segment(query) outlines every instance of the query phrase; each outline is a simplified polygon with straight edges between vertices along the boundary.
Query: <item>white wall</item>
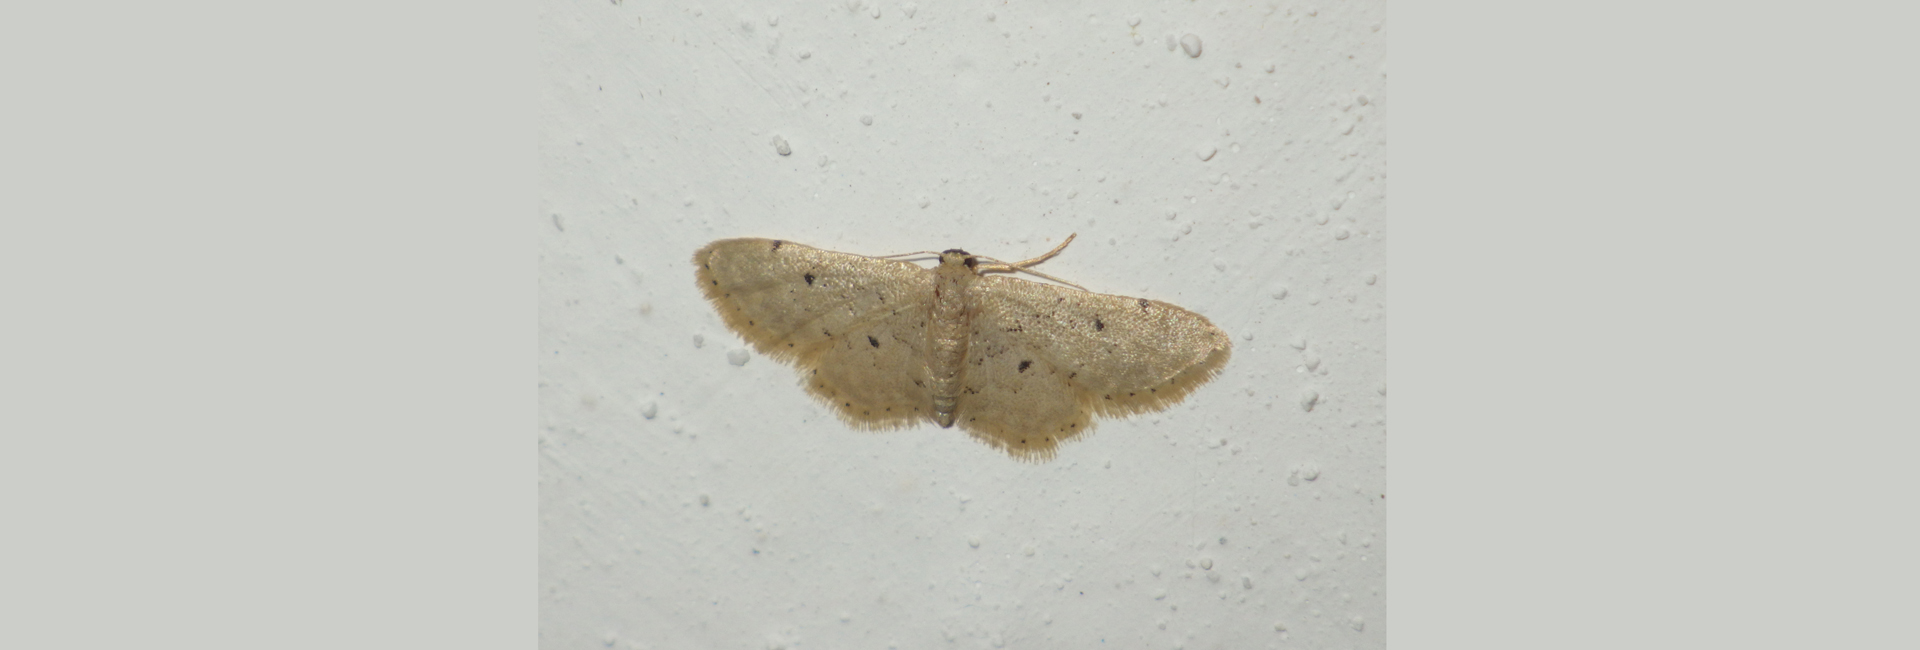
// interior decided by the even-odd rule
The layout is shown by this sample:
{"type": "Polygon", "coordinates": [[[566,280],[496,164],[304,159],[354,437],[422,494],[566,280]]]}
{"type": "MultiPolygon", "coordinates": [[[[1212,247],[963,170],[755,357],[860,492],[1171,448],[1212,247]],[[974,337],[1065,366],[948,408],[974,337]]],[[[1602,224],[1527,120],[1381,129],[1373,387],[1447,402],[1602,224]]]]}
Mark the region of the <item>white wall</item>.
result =
{"type": "Polygon", "coordinates": [[[865,2],[797,4],[744,1],[676,5],[548,2],[541,7],[540,633],[543,647],[1090,647],[1383,647],[1385,634],[1386,90],[1384,4],[865,2]],[[1081,237],[1044,270],[1097,291],[1162,299],[1204,314],[1234,337],[1234,356],[1221,377],[1166,413],[1102,423],[1047,464],[1021,464],[954,431],[929,426],[878,435],[852,431],[798,388],[793,370],[760,357],[732,366],[726,355],[743,347],[692,287],[691,251],[717,237],[766,236],[870,255],[955,247],[1008,260],[1040,254],[1070,232],[1081,237]],[[1189,33],[1203,42],[1198,58],[1167,41],[1189,33]]]}

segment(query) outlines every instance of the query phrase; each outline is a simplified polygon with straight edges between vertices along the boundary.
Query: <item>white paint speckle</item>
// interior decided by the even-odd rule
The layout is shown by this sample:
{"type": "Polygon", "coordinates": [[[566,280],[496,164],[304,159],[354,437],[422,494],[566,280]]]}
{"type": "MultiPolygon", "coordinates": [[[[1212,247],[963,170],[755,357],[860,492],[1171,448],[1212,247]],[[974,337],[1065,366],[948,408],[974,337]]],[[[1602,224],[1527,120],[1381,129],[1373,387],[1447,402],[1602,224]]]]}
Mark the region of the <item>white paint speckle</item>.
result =
{"type": "Polygon", "coordinates": [[[1189,57],[1196,58],[1202,54],[1202,44],[1200,39],[1195,35],[1190,33],[1182,36],[1179,41],[1180,46],[1189,57]]]}

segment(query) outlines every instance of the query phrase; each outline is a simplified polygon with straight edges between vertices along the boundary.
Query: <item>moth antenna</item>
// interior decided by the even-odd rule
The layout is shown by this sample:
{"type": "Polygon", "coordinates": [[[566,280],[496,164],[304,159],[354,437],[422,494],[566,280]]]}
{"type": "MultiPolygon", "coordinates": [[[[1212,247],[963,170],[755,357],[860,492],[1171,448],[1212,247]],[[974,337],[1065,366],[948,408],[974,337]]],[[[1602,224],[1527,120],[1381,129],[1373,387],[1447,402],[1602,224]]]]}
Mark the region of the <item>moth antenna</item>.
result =
{"type": "Polygon", "coordinates": [[[1060,244],[1048,252],[1038,257],[1013,264],[1012,266],[1019,267],[1024,267],[1036,265],[1054,257],[1060,253],[1077,237],[1077,233],[1072,233],[1060,244]]]}
{"type": "Polygon", "coordinates": [[[1077,233],[1069,235],[1063,242],[1048,252],[1035,258],[1011,264],[992,258],[979,257],[996,263],[977,267],[978,273],[999,272],[1007,273],[1016,272],[1021,272],[1033,275],[1084,291],[1091,291],[1074,283],[1028,268],[1042,263],[1058,255],[1077,237],[1077,233]]]}
{"type": "Polygon", "coordinates": [[[879,256],[876,256],[876,259],[888,259],[901,258],[922,255],[932,255],[937,256],[941,253],[934,251],[917,251],[904,253],[879,256]]]}
{"type": "Polygon", "coordinates": [[[1067,286],[1083,291],[1091,293],[1088,289],[1072,282],[1034,270],[1013,265],[999,264],[995,265],[981,265],[978,269],[979,273],[998,272],[1020,272],[1036,276],[1067,286]]]}

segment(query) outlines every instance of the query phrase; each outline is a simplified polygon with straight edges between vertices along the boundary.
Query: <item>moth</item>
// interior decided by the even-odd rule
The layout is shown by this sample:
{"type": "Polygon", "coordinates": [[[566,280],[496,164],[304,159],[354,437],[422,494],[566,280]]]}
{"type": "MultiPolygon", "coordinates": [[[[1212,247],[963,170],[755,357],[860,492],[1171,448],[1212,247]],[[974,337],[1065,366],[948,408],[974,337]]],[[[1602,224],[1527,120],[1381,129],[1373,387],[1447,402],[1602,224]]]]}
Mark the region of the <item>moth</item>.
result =
{"type": "Polygon", "coordinates": [[[1059,444],[1089,432],[1095,416],[1118,417],[1167,409],[1216,376],[1230,357],[1230,337],[1201,315],[1161,301],[1091,292],[1030,268],[1059,254],[1074,238],[1070,236],[1046,255],[1010,264],[955,249],[938,252],[938,265],[931,269],[899,260],[828,251],[778,239],[745,238],[716,240],[694,253],[697,284],[726,324],[763,355],[798,367],[805,390],[830,406],[850,426],[870,430],[898,429],[926,422],[960,428],[978,440],[1024,461],[1052,459],[1059,444]],[[1066,286],[1009,277],[1018,271],[1062,283],[1066,286]]]}

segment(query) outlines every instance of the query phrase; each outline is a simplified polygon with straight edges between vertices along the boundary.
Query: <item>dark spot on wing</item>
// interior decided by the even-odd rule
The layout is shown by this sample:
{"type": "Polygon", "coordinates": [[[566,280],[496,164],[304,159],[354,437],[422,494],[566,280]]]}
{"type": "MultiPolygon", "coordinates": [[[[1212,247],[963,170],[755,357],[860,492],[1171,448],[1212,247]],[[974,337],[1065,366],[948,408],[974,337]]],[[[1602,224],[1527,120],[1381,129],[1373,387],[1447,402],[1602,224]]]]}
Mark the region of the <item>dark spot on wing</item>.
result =
{"type": "Polygon", "coordinates": [[[1095,326],[1097,331],[1104,331],[1104,324],[1102,320],[1097,317],[1094,321],[1095,326]]]}
{"type": "Polygon", "coordinates": [[[867,338],[872,347],[876,348],[880,347],[879,341],[873,336],[868,336],[867,338]]]}
{"type": "Polygon", "coordinates": [[[1139,299],[1138,302],[1139,306],[1144,310],[1148,308],[1150,303],[1147,299],[1139,299]]]}
{"type": "MultiPolygon", "coordinates": [[[[808,285],[812,285],[815,281],[815,277],[812,273],[808,273],[804,275],[804,279],[808,285]]],[[[1144,306],[1144,300],[1143,302],[1143,308],[1144,306]]]]}
{"type": "Polygon", "coordinates": [[[1018,366],[1018,372],[1023,372],[1030,367],[1032,361],[1026,360],[1022,360],[1018,366]]]}
{"type": "Polygon", "coordinates": [[[784,243],[782,240],[773,240],[771,246],[771,250],[776,251],[780,249],[784,243]]]}

